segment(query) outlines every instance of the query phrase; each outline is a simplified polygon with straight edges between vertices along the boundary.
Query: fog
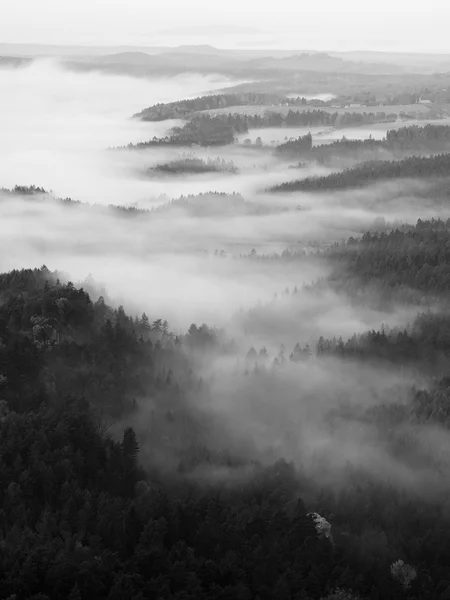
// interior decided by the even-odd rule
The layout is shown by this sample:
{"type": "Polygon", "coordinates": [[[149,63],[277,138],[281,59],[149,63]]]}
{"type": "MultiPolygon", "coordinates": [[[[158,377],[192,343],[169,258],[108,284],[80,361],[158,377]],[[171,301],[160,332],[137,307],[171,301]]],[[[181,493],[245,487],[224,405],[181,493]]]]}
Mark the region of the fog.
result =
{"type": "Polygon", "coordinates": [[[101,75],[97,73],[76,73],[65,70],[55,61],[41,60],[24,69],[0,69],[0,128],[2,132],[0,143],[0,156],[2,164],[0,186],[9,187],[16,185],[38,185],[52,190],[59,196],[70,196],[90,202],[128,204],[147,196],[147,187],[144,182],[132,178],[123,170],[120,157],[106,151],[108,147],[145,141],[155,136],[162,136],[178,122],[145,123],[129,118],[145,106],[200,95],[213,87],[220,87],[228,83],[227,79],[214,76],[181,76],[172,78],[138,79],[130,77],[101,75]]]}
{"type": "MultiPolygon", "coordinates": [[[[0,271],[23,267],[38,267],[42,264],[68,272],[73,279],[81,281],[90,273],[105,285],[110,296],[138,314],[144,311],[153,316],[166,318],[175,329],[183,331],[193,322],[205,322],[211,325],[232,327],[237,310],[254,308],[259,303],[270,303],[274,295],[328,276],[328,267],[323,261],[299,260],[292,263],[267,260],[240,259],[254,248],[258,256],[280,253],[287,247],[294,251],[307,249],[312,241],[322,240],[329,244],[357,235],[371,226],[376,216],[413,221],[423,210],[413,207],[409,198],[383,203],[388,193],[395,197],[396,189],[392,183],[372,190],[328,195],[306,194],[278,195],[274,194],[250,195],[237,214],[229,211],[204,214],[177,205],[158,212],[129,216],[101,206],[75,205],[68,206],[44,196],[27,197],[0,195],[3,218],[0,223],[0,271]],[[225,251],[225,258],[215,258],[213,252],[225,251]]],[[[378,310],[355,308],[350,299],[330,291],[317,297],[306,292],[268,307],[264,320],[244,343],[273,346],[305,340],[312,343],[321,335],[349,336],[388,321],[393,325],[405,325],[414,314],[414,309],[385,312],[378,310]]],[[[189,192],[189,183],[184,179],[184,194],[189,192]]],[[[233,334],[240,338],[239,328],[233,327],[233,334]]],[[[175,190],[173,182],[165,191],[175,190]]]]}
{"type": "MultiPolygon", "coordinates": [[[[261,454],[265,455],[267,459],[284,457],[295,462],[312,474],[333,477],[335,483],[347,462],[370,470],[377,475],[392,481],[394,477],[401,477],[405,483],[409,476],[413,480],[421,480],[421,475],[392,459],[372,428],[351,419],[345,420],[337,415],[344,406],[357,412],[383,402],[388,404],[406,400],[411,382],[388,368],[363,366],[330,359],[323,361],[314,361],[306,365],[287,365],[277,373],[263,372],[256,376],[231,378],[225,370],[211,381],[217,410],[224,419],[231,421],[230,429],[252,440],[261,454]],[[337,411],[334,420],[329,419],[331,411],[337,411]]],[[[416,378],[415,383],[424,383],[416,378]]]]}
{"type": "MultiPolygon", "coordinates": [[[[260,379],[233,375],[236,362],[244,358],[249,348],[265,346],[274,358],[283,343],[288,354],[297,342],[315,347],[318,337],[349,337],[388,322],[390,326],[404,328],[414,317],[419,307],[393,302],[388,309],[373,304],[368,306],[325,284],[319,290],[305,286],[328,277],[331,267],[323,257],[304,257],[285,262],[258,256],[307,249],[316,241],[325,246],[362,233],[378,217],[406,222],[438,214],[435,206],[424,206],[417,198],[422,184],[413,182],[391,183],[356,191],[327,194],[266,194],[268,187],[292,179],[330,172],[323,168],[289,169],[290,163],[275,158],[269,150],[233,146],[206,149],[154,148],[141,151],[107,149],[165,135],[177,122],[145,123],[130,119],[131,115],[151,104],[194,96],[228,82],[217,77],[186,76],[148,80],[64,71],[58,63],[42,61],[20,70],[0,70],[0,127],[4,133],[0,141],[0,187],[11,188],[17,184],[42,186],[58,197],[70,197],[83,203],[69,206],[48,195],[24,196],[0,192],[0,272],[43,265],[63,271],[75,282],[82,282],[89,274],[105,288],[114,306],[123,304],[128,312],[138,316],[144,311],[153,319],[167,319],[173,332],[184,333],[193,322],[222,327],[238,343],[235,357],[209,362],[204,374],[212,393],[209,411],[238,443],[250,440],[256,457],[289,457],[312,472],[323,459],[328,471],[344,468],[348,460],[377,475],[414,483],[427,481],[429,477],[394,459],[372,429],[341,420],[332,431],[327,420],[330,412],[344,403],[361,409],[389,399],[394,388],[394,398],[406,398],[413,383],[424,384],[424,378],[377,364],[361,367],[335,360],[265,372],[260,379]],[[154,176],[146,169],[179,158],[187,152],[203,158],[221,158],[235,163],[238,174],[154,176]],[[169,204],[178,197],[210,192],[241,193],[234,212],[225,207],[229,199],[220,200],[213,212],[193,211],[190,203],[169,204]],[[110,204],[147,208],[167,205],[164,210],[131,215],[106,207],[110,204]],[[213,255],[216,250],[226,253],[222,258],[213,255]],[[257,256],[242,258],[253,250],[257,256]]],[[[261,136],[265,141],[300,135],[308,130],[272,130],[252,132],[244,137],[261,136]]],[[[384,135],[382,128],[345,130],[346,136],[384,135]]],[[[148,408],[139,413],[141,433],[148,427],[148,408]]],[[[315,138],[322,134],[333,140],[333,134],[318,127],[315,138]]]]}

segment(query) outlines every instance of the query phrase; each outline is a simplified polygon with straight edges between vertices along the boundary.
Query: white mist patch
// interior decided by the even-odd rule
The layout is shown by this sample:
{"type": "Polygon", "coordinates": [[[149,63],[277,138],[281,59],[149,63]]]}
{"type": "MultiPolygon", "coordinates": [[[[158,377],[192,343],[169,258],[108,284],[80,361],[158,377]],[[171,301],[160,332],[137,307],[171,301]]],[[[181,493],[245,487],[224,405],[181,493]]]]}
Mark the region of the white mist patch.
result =
{"type": "MultiPolygon", "coordinates": [[[[423,379],[403,376],[399,371],[388,366],[373,365],[335,359],[312,359],[305,363],[292,364],[287,362],[279,369],[262,368],[256,373],[242,374],[230,365],[218,363],[208,381],[212,391],[212,407],[223,423],[236,437],[240,436],[252,441],[257,450],[258,456],[270,462],[279,458],[291,460],[313,477],[320,476],[322,485],[328,478],[333,485],[339,485],[347,464],[362,468],[376,477],[396,483],[418,486],[425,481],[434,482],[433,473],[409,467],[391,455],[386,444],[374,426],[358,418],[364,410],[382,403],[387,404],[408,401],[412,384],[423,385],[423,379]],[[344,412],[338,417],[341,407],[347,408],[347,419],[344,412]]],[[[448,432],[441,432],[441,438],[437,444],[441,452],[448,448],[449,440],[448,432]]],[[[424,428],[423,435],[428,441],[431,431],[424,428]]]]}
{"type": "Polygon", "coordinates": [[[2,133],[0,140],[0,187],[13,187],[17,185],[38,185],[52,190],[58,195],[92,202],[125,204],[139,199],[146,194],[146,185],[136,182],[120,169],[120,159],[106,151],[108,147],[145,141],[155,136],[164,136],[169,129],[180,122],[172,121],[145,123],[129,118],[136,112],[155,103],[171,101],[198,95],[213,85],[222,86],[227,80],[215,76],[185,75],[169,78],[136,79],[131,77],[67,71],[55,61],[41,60],[24,69],[0,69],[0,129],[2,133]]]}
{"type": "Polygon", "coordinates": [[[207,322],[212,325],[224,325],[239,308],[247,308],[260,301],[268,301],[275,291],[294,281],[300,285],[322,275],[323,271],[310,265],[292,265],[281,269],[274,265],[260,265],[230,257],[230,251],[248,253],[252,247],[270,244],[296,234],[295,225],[286,218],[277,219],[274,224],[266,217],[193,218],[182,211],[168,214],[132,217],[106,209],[64,205],[37,197],[25,200],[20,197],[2,198],[0,193],[1,218],[0,223],[0,273],[16,268],[33,268],[46,264],[49,268],[67,272],[74,281],[84,280],[90,272],[94,279],[103,283],[116,304],[122,303],[132,312],[163,316],[170,321],[172,326],[187,329],[192,322],[207,322]],[[220,259],[212,257],[214,249],[227,249],[228,258],[220,259]]]}

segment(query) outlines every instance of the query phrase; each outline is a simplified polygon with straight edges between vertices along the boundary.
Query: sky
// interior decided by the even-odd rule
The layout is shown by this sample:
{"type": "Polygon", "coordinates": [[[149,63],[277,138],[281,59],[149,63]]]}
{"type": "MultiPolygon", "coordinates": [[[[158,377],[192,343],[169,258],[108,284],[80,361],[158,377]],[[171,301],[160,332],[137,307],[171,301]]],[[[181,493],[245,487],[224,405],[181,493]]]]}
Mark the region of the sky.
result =
{"type": "Polygon", "coordinates": [[[222,3],[209,0],[173,0],[169,2],[156,2],[152,0],[0,0],[0,41],[10,43],[30,43],[88,45],[168,45],[209,43],[219,47],[301,49],[342,51],[349,50],[373,50],[450,53],[450,39],[447,34],[447,25],[450,14],[450,3],[446,0],[428,0],[424,2],[414,2],[403,0],[378,0],[372,4],[358,0],[321,0],[317,3],[294,0],[279,0],[275,3],[251,0],[228,0],[222,3]]]}

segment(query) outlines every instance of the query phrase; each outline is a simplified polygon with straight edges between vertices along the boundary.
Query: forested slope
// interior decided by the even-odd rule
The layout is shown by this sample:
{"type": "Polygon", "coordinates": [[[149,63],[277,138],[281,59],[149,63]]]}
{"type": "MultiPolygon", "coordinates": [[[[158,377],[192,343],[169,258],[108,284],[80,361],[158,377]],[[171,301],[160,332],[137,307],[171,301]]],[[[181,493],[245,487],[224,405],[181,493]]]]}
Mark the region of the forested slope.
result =
{"type": "MultiPolygon", "coordinates": [[[[84,290],[58,280],[58,274],[44,269],[11,272],[0,277],[1,451],[0,592],[4,598],[180,598],[400,598],[444,598],[449,589],[450,573],[446,558],[450,523],[442,495],[426,501],[349,466],[345,488],[321,488],[284,461],[265,467],[243,457],[196,450],[185,463],[196,428],[208,429],[209,414],[198,410],[187,398],[207,392],[194,374],[200,357],[234,352],[234,346],[218,332],[193,325],[182,339],[172,336],[163,320],[130,319],[122,309],[112,310],[100,298],[93,303],[84,290]],[[158,462],[139,463],[139,439],[126,422],[144,401],[151,403],[156,424],[187,431],[178,458],[181,471],[167,474],[158,462]],[[250,469],[238,485],[189,483],[186,474],[203,463],[250,469]],[[332,538],[321,535],[301,497],[314,494],[313,508],[332,523],[332,538]],[[103,426],[105,417],[111,424],[122,418],[123,433],[113,440],[103,426]],[[336,587],[354,590],[352,594],[331,595],[336,587]]],[[[380,407],[362,415],[386,433],[386,423],[422,423],[425,415],[447,428],[446,403],[449,389],[442,385],[434,390],[417,392],[410,406],[380,407]]],[[[390,441],[398,455],[408,455],[411,445],[397,436],[390,441]]],[[[324,352],[343,352],[320,339],[317,361],[324,352]]],[[[439,330],[427,328],[427,337],[439,336],[439,330]]],[[[283,365],[279,363],[277,377],[283,378],[283,365]]],[[[155,441],[151,452],[157,453],[159,441],[155,441]]]]}

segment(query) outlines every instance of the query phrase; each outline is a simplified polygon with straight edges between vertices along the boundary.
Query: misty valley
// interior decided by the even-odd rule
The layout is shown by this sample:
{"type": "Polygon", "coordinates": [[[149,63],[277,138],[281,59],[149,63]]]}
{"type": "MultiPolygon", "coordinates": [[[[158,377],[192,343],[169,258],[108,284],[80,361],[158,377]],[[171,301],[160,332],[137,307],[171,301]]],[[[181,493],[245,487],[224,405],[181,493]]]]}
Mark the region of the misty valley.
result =
{"type": "Polygon", "coordinates": [[[413,68],[407,56],[382,54],[358,61],[340,53],[263,53],[198,46],[110,52],[15,49],[0,44],[0,527],[0,597],[9,600],[446,600],[450,593],[450,70],[426,56],[413,68]]]}

